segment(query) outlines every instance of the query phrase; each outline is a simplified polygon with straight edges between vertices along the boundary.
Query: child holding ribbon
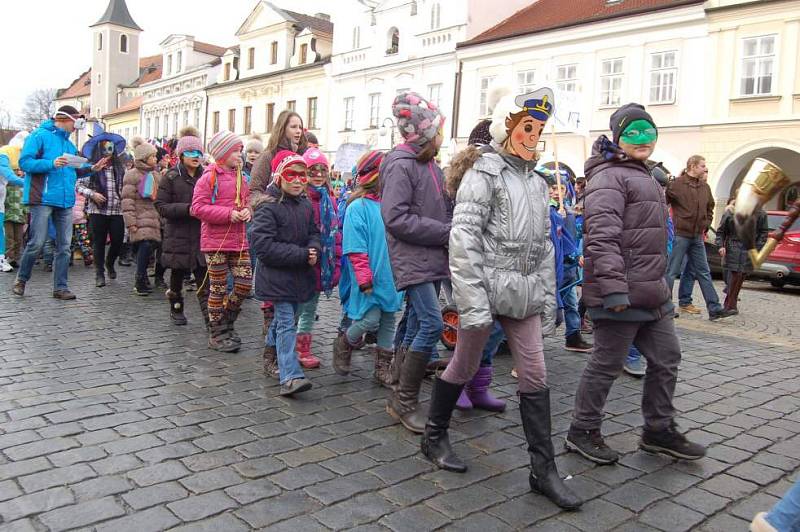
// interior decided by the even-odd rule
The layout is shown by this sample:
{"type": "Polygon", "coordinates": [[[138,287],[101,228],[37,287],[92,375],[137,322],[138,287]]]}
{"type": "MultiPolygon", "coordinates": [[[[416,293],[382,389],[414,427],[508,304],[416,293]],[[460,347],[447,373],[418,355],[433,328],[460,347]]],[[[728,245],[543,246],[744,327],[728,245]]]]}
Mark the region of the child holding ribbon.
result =
{"type": "Polygon", "coordinates": [[[242,302],[250,292],[252,284],[252,270],[245,224],[253,218],[249,205],[249,188],[242,172],[242,157],[243,143],[237,135],[228,131],[221,131],[212,137],[207,146],[207,150],[215,160],[214,164],[209,165],[195,186],[190,214],[201,220],[201,251],[205,253],[208,272],[207,279],[197,279],[198,283],[208,283],[209,348],[224,352],[239,351],[241,340],[234,330],[234,324],[239,314],[242,302]],[[233,276],[234,284],[232,293],[227,293],[226,283],[229,272],[233,276]]]}
{"type": "Polygon", "coordinates": [[[131,141],[134,146],[134,167],[126,172],[123,181],[121,206],[124,221],[129,233],[130,243],[138,245],[137,254],[135,285],[134,292],[141,296],[148,296],[152,291],[147,275],[147,268],[153,247],[161,241],[160,218],[154,204],[160,175],[157,170],[156,148],[138,138],[131,141]]]}

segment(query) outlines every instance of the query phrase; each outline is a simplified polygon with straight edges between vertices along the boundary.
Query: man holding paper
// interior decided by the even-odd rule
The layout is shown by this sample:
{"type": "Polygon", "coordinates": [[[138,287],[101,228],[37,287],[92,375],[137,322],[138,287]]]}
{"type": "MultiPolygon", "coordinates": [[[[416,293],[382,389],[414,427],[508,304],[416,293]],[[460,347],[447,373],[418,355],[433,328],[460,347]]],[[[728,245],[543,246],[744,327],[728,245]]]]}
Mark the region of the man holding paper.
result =
{"type": "Polygon", "coordinates": [[[75,186],[78,175],[88,174],[92,170],[99,170],[101,162],[94,168],[87,165],[75,169],[77,150],[69,138],[72,132],[85,126],[86,118],[71,106],[61,106],[52,119],[45,120],[26,140],[20,156],[20,168],[26,173],[22,202],[30,207],[30,220],[29,239],[22,256],[16,281],[12,292],[18,296],[24,295],[26,284],[30,278],[35,261],[42,249],[47,236],[48,219],[52,216],[56,231],[56,252],[54,260],[54,286],[53,297],[62,300],[73,300],[76,296],[67,288],[70,248],[72,232],[72,208],[75,202],[75,186]]]}

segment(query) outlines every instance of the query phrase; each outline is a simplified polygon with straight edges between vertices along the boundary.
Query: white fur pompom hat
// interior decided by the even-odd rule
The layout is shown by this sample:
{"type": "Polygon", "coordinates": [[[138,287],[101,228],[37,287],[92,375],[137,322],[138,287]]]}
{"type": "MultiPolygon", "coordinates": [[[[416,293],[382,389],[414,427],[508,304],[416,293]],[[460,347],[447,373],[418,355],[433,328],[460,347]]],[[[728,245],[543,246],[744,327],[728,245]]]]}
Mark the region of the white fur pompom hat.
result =
{"type": "Polygon", "coordinates": [[[490,131],[492,138],[496,143],[501,144],[507,139],[509,132],[506,127],[506,120],[509,116],[523,111],[527,112],[536,119],[545,122],[555,113],[555,100],[553,90],[548,87],[542,87],[531,92],[516,96],[508,95],[501,98],[494,109],[490,131]]]}

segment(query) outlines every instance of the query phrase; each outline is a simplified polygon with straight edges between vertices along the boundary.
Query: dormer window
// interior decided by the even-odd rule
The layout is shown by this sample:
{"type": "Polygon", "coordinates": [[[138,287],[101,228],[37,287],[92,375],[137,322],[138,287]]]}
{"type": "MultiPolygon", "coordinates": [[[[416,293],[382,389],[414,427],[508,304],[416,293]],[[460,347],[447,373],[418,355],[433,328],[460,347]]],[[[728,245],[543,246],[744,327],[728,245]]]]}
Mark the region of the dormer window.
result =
{"type": "Polygon", "coordinates": [[[224,81],[229,81],[231,78],[231,63],[225,63],[224,68],[224,81]]]}
{"type": "Polygon", "coordinates": [[[300,47],[300,64],[306,64],[307,60],[308,45],[303,43],[300,47]]]}
{"type": "Polygon", "coordinates": [[[437,2],[431,6],[430,30],[434,30],[439,29],[441,26],[440,20],[441,10],[441,5],[437,2]]]}
{"type": "Polygon", "coordinates": [[[178,51],[177,54],[176,68],[176,72],[180,72],[182,68],[182,51],[178,51]]]}
{"type": "Polygon", "coordinates": [[[171,75],[172,73],[172,55],[168,55],[170,56],[167,56],[167,75],[171,75]]]}
{"type": "Polygon", "coordinates": [[[278,60],[278,42],[274,40],[271,44],[270,57],[270,64],[277,64],[278,60]]]}
{"type": "Polygon", "coordinates": [[[387,47],[386,54],[389,55],[397,54],[399,50],[399,41],[400,43],[399,31],[396,27],[392,27],[388,32],[387,47]]]}
{"type": "Polygon", "coordinates": [[[128,53],[128,36],[125,34],[121,34],[120,37],[120,52],[123,53],[128,53]]]}
{"type": "Polygon", "coordinates": [[[252,70],[255,66],[255,48],[249,48],[248,53],[248,69],[252,70]]]}
{"type": "Polygon", "coordinates": [[[359,28],[358,26],[353,29],[352,48],[356,49],[360,48],[360,26],[359,28]]]}

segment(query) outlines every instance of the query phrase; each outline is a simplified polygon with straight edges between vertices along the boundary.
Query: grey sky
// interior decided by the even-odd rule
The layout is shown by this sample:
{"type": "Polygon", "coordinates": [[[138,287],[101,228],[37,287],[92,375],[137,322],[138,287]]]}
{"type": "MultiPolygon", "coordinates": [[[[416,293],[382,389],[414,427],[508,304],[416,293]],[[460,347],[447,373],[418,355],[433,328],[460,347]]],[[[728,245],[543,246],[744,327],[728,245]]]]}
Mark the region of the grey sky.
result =
{"type": "MultiPolygon", "coordinates": [[[[22,108],[26,95],[37,88],[64,88],[91,65],[91,36],[89,26],[98,20],[108,4],[108,0],[24,0],[15,2],[3,2],[3,27],[0,38],[4,51],[3,79],[0,83],[0,106],[16,114],[22,108]]],[[[144,30],[140,38],[140,54],[151,55],[159,52],[158,44],[171,33],[194,35],[199,40],[222,46],[232,46],[235,42],[235,32],[256,4],[258,0],[126,0],[133,19],[144,30]]],[[[273,4],[292,10],[313,14],[319,12],[331,13],[331,9],[351,9],[358,4],[353,0],[275,0],[273,4]]]]}

